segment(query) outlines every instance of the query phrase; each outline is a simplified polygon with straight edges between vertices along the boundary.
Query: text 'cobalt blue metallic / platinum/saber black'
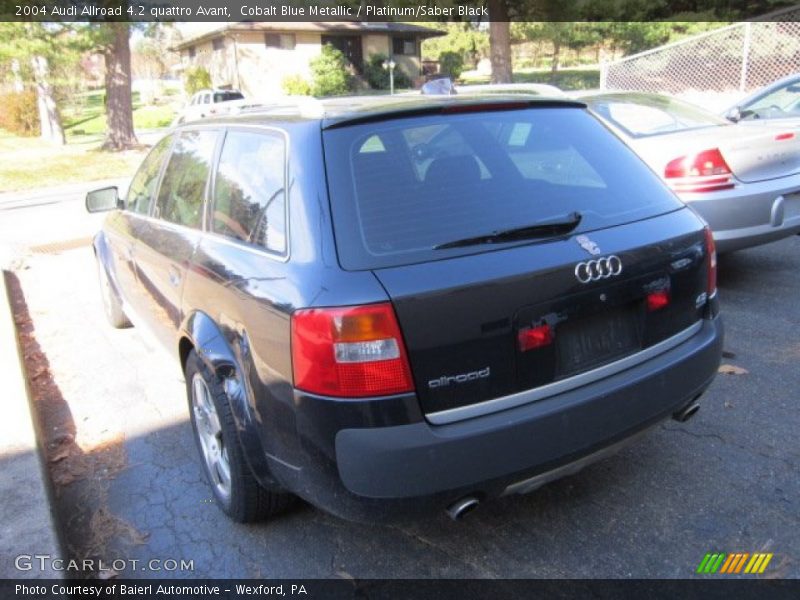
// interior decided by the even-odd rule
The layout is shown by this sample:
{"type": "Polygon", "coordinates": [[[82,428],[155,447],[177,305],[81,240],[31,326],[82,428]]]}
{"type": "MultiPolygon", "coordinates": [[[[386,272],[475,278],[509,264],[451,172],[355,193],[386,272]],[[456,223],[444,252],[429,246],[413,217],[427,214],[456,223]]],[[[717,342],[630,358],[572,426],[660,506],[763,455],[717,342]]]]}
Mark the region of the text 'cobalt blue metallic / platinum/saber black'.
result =
{"type": "Polygon", "coordinates": [[[214,495],[222,509],[236,521],[250,521],[282,510],[295,495],[344,518],[372,520],[439,507],[456,519],[488,498],[531,490],[611,452],[639,432],[671,416],[684,420],[697,410],[697,400],[714,377],[721,357],[722,329],[717,306],[715,248],[709,229],[644,164],[577,101],[495,96],[475,97],[348,98],[271,107],[177,128],[152,149],[121,201],[113,188],[90,193],[88,210],[112,210],[94,243],[107,315],[114,326],[142,323],[164,343],[183,369],[195,436],[214,495]]]}

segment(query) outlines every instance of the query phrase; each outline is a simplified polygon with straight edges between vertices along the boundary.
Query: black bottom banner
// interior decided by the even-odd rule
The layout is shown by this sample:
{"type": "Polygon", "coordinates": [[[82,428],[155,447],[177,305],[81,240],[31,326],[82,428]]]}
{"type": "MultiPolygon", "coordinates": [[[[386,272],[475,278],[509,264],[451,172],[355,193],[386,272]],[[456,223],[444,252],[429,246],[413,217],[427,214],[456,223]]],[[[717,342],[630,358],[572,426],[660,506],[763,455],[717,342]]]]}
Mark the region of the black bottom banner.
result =
{"type": "Polygon", "coordinates": [[[0,580],[0,598],[4,600],[17,599],[56,600],[111,599],[162,600],[191,599],[195,600],[273,598],[314,599],[434,599],[453,598],[461,600],[492,598],[590,598],[595,599],[644,598],[648,600],[681,598],[724,599],[768,598],[772,600],[793,599],[800,597],[800,580],[476,580],[360,580],[342,579],[320,580],[125,580],[0,580]]]}

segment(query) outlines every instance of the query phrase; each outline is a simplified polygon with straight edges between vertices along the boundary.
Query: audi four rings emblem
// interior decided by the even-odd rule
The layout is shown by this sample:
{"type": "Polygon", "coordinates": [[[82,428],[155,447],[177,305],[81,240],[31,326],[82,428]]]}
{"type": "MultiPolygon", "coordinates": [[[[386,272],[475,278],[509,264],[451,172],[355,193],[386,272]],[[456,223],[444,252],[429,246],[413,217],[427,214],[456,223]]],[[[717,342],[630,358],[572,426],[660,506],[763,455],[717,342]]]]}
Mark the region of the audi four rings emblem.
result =
{"type": "Polygon", "coordinates": [[[614,254],[610,256],[592,260],[581,262],[576,265],[574,273],[579,282],[585,284],[592,282],[617,276],[622,272],[622,263],[620,258],[614,254]]]}

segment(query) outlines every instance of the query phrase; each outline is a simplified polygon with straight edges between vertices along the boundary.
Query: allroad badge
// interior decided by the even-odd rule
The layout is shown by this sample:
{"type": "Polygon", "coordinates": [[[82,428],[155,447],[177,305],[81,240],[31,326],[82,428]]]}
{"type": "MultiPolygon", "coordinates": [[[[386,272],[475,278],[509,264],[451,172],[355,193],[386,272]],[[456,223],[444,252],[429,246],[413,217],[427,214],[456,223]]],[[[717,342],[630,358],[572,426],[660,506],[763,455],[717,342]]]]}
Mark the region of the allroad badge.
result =
{"type": "Polygon", "coordinates": [[[585,251],[594,256],[601,254],[601,251],[598,245],[587,236],[585,235],[580,235],[575,238],[575,240],[585,251]]]}

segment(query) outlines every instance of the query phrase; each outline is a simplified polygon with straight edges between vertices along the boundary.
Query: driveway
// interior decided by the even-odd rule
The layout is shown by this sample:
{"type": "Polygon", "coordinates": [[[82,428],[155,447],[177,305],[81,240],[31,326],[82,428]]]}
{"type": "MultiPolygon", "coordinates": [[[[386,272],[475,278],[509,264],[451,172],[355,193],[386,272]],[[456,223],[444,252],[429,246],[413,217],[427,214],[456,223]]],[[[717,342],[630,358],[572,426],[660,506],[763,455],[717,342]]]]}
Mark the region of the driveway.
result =
{"type": "Polygon", "coordinates": [[[800,443],[797,408],[800,379],[800,276],[800,236],[720,259],[720,292],[727,333],[725,362],[738,374],[720,375],[702,400],[701,412],[688,423],[666,422],[617,455],[528,495],[489,502],[458,524],[437,513],[420,521],[389,525],[366,525],[343,522],[303,503],[269,523],[247,526],[230,523],[212,503],[188,424],[182,378],[175,363],[139,330],[112,330],[104,323],[90,248],[26,252],[16,269],[19,320],[29,317],[26,354],[42,357],[37,403],[44,405],[60,432],[47,432],[58,497],[57,513],[73,556],[140,561],[114,564],[119,574],[136,577],[294,578],[471,577],[691,577],[706,552],[774,552],[766,577],[800,577],[800,443]],[[185,569],[151,570],[151,559],[192,561],[185,569]]]}

